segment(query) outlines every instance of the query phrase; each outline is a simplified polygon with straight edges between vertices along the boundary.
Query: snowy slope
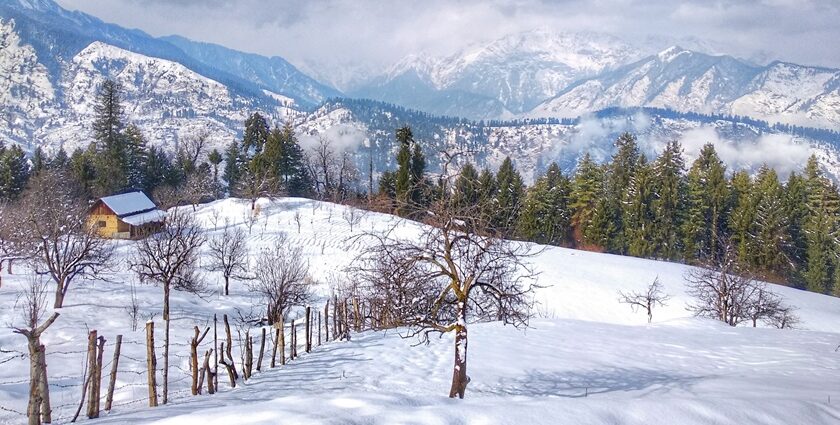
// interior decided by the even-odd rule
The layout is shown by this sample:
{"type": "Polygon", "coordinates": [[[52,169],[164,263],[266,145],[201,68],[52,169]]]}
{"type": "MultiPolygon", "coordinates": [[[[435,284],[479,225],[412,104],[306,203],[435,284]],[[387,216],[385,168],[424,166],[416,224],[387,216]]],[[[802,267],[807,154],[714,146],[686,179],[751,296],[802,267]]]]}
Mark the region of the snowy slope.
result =
{"type": "MultiPolygon", "coordinates": [[[[212,315],[260,308],[240,282],[233,282],[231,297],[219,296],[220,275],[207,272],[208,291],[202,298],[173,293],[171,405],[152,409],[145,407],[143,330],[131,331],[127,311],[132,283],[136,286],[143,321],[153,315],[159,330],[161,288],[140,283],[121,265],[108,281],[79,282],[72,287],[58,321],[45,334],[55,422],[66,423],[78,404],[87,328],[95,328],[108,339],[105,356],[109,360],[115,334],[125,335],[114,410],[97,421],[104,423],[477,423],[576,423],[787,424],[792,423],[831,424],[840,419],[840,409],[827,400],[840,398],[840,356],[834,350],[840,340],[840,299],[774,286],[786,302],[796,306],[803,322],[799,330],[731,328],[709,320],[692,318],[685,308],[683,265],[550,247],[533,260],[540,274],[537,317],[525,331],[490,323],[471,326],[469,373],[472,379],[464,402],[445,399],[451,372],[451,336],[433,340],[429,346],[417,346],[393,332],[355,334],[351,342],[331,342],[278,369],[268,369],[231,391],[220,375],[221,394],[189,397],[187,347],[194,326],[212,325],[212,315]],[[617,291],[643,288],[657,276],[672,297],[665,308],[654,310],[654,324],[617,301],[617,291]]],[[[281,232],[302,247],[321,295],[328,294],[330,275],[346,266],[361,248],[351,236],[373,229],[387,230],[393,226],[409,235],[418,226],[387,215],[366,213],[352,231],[346,220],[347,207],[291,198],[272,202],[260,200],[261,215],[251,229],[248,241],[252,253],[273,243],[281,232]]],[[[7,329],[0,332],[0,423],[22,423],[26,400],[27,362],[14,354],[25,349],[22,338],[7,329]]],[[[229,199],[198,207],[196,215],[211,235],[226,221],[243,228],[249,202],[229,199]]],[[[17,290],[28,283],[24,266],[18,264],[14,275],[4,274],[0,295],[0,321],[11,326],[19,322],[14,308],[17,290]]],[[[132,242],[119,242],[116,255],[124,260],[130,253],[132,242]]]]}

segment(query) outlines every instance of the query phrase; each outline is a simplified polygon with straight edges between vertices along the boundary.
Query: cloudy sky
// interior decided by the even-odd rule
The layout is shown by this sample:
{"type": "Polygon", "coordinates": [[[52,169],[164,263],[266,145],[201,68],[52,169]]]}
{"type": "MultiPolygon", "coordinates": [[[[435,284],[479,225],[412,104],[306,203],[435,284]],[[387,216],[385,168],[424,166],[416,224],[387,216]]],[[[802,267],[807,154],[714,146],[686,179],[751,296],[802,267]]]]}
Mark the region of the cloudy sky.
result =
{"type": "Polygon", "coordinates": [[[380,67],[410,53],[446,54],[468,44],[497,38],[509,33],[537,28],[549,28],[565,31],[592,31],[612,33],[635,43],[652,36],[679,39],[691,37],[706,41],[718,51],[760,61],[779,59],[806,64],[840,67],[840,0],[830,0],[460,0],[391,1],[378,0],[57,0],[64,8],[81,10],[110,22],[141,29],[154,35],[178,34],[197,40],[213,42],[237,49],[267,55],[279,55],[307,69],[320,64],[380,67]]]}

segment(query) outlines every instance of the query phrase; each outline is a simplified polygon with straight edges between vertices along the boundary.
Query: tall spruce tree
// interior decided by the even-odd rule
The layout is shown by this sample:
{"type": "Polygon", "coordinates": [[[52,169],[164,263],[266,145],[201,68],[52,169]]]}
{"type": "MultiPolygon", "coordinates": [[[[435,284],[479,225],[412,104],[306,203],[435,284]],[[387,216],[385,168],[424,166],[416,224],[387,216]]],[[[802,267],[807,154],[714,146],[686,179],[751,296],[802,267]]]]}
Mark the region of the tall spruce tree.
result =
{"type": "Polygon", "coordinates": [[[615,152],[607,168],[606,185],[606,197],[601,219],[612,221],[610,225],[602,226],[602,230],[611,232],[601,237],[607,241],[606,247],[609,251],[622,254],[627,252],[628,246],[628,239],[626,228],[622,223],[623,211],[628,202],[628,190],[637,166],[640,154],[635,135],[624,133],[615,141],[615,152]]]}
{"type": "Polygon", "coordinates": [[[632,256],[645,257],[650,257],[654,255],[657,249],[655,238],[656,234],[654,202],[655,198],[653,169],[644,155],[640,155],[634,169],[634,173],[630,176],[630,180],[623,212],[622,222],[625,230],[624,235],[627,245],[627,253],[632,256]]]}
{"type": "Polygon", "coordinates": [[[124,136],[123,108],[121,102],[121,86],[116,82],[110,79],[103,82],[99,89],[94,109],[95,115],[93,126],[94,138],[95,140],[93,162],[95,169],[93,187],[96,194],[104,196],[123,190],[129,186],[129,155],[124,136]]]}
{"type": "Polygon", "coordinates": [[[23,191],[30,176],[31,172],[29,163],[22,149],[17,145],[12,145],[6,148],[0,141],[0,200],[5,199],[14,199],[23,191]]]}
{"type": "Polygon", "coordinates": [[[792,265],[791,260],[788,256],[792,244],[789,231],[790,220],[785,205],[783,188],[775,171],[764,165],[759,171],[756,180],[754,193],[755,217],[750,234],[753,241],[750,257],[752,264],[778,277],[788,276],[792,265]]]}
{"type": "Polygon", "coordinates": [[[674,260],[680,257],[682,252],[681,228],[684,220],[686,191],[685,175],[685,165],[682,156],[682,147],[678,141],[672,141],[666,145],[664,150],[652,165],[652,176],[653,198],[651,202],[651,206],[654,218],[653,238],[655,249],[654,255],[659,258],[674,260]]]}
{"type": "Polygon", "coordinates": [[[223,178],[227,185],[228,191],[231,195],[235,194],[243,173],[244,158],[240,150],[239,143],[234,139],[229,145],[224,154],[225,164],[223,174],[223,178]]]}
{"type": "Polygon", "coordinates": [[[578,163],[571,182],[570,204],[571,212],[571,224],[575,243],[582,246],[599,243],[591,237],[594,220],[599,202],[604,199],[604,169],[593,161],[587,152],[578,163]]]}
{"type": "Polygon", "coordinates": [[[456,206],[463,208],[467,208],[478,207],[480,200],[479,177],[477,169],[470,163],[466,163],[461,169],[455,181],[454,186],[453,200],[456,206]]]}
{"type": "Polygon", "coordinates": [[[807,215],[802,229],[806,239],[806,255],[807,264],[804,276],[806,288],[812,292],[827,293],[832,292],[832,286],[836,286],[837,272],[840,237],[840,198],[836,187],[824,175],[818,164],[816,157],[812,156],[805,167],[804,175],[807,197],[807,215]]]}
{"type": "Polygon", "coordinates": [[[556,163],[552,163],[544,174],[527,191],[519,221],[519,236],[527,240],[543,244],[562,245],[568,244],[570,237],[570,218],[571,214],[569,208],[570,182],[556,163]]]}
{"type": "Polygon", "coordinates": [[[700,154],[693,164],[687,175],[685,191],[686,195],[684,220],[682,224],[682,236],[684,255],[688,261],[704,261],[711,258],[717,258],[721,253],[721,239],[726,233],[730,202],[729,183],[726,178],[726,168],[718,156],[713,144],[706,144],[701,150],[700,154]]]}
{"type": "Polygon", "coordinates": [[[737,259],[742,263],[746,264],[750,264],[750,257],[752,252],[753,240],[751,236],[752,227],[755,220],[755,205],[753,193],[754,185],[751,177],[745,170],[739,170],[732,175],[730,182],[730,193],[729,202],[731,206],[731,212],[728,219],[728,225],[731,241],[736,250],[737,259]]]}
{"type": "Polygon", "coordinates": [[[493,223],[495,230],[508,234],[514,231],[522,205],[524,194],[524,184],[520,174],[515,168],[510,157],[506,157],[503,161],[496,175],[497,194],[496,198],[497,202],[493,223]]]}

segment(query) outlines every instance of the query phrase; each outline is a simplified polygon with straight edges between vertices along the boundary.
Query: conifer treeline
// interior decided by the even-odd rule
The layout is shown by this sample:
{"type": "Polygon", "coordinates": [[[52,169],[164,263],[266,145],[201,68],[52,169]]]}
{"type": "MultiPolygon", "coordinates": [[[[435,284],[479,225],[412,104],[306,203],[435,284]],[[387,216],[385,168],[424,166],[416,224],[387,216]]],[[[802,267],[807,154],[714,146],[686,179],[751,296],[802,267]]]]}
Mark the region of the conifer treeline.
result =
{"type": "MultiPolygon", "coordinates": [[[[557,164],[551,164],[532,186],[527,188],[508,157],[495,174],[487,168],[480,172],[470,163],[462,167],[449,195],[457,203],[480,206],[499,234],[544,244],[573,247],[647,258],[706,265],[721,257],[726,243],[734,246],[739,260],[760,277],[823,293],[840,294],[840,261],[838,257],[840,224],[838,188],[822,172],[815,157],[811,157],[801,173],[792,173],[784,183],[772,168],[763,166],[753,178],[744,170],[728,172],[712,144],[705,145],[697,159],[687,169],[679,142],[670,142],[656,159],[649,160],[640,152],[635,136],[626,133],[617,138],[615,153],[606,164],[597,164],[588,154],[584,155],[571,175],[565,175],[557,164]]],[[[413,204],[429,203],[442,194],[427,180],[415,181],[427,189],[396,187],[390,182],[407,168],[406,151],[416,142],[408,140],[398,156],[400,167],[394,174],[386,173],[381,181],[380,195],[403,200],[409,192],[426,194],[424,200],[415,199],[413,204]]],[[[412,214],[398,209],[397,213],[412,214]]]]}

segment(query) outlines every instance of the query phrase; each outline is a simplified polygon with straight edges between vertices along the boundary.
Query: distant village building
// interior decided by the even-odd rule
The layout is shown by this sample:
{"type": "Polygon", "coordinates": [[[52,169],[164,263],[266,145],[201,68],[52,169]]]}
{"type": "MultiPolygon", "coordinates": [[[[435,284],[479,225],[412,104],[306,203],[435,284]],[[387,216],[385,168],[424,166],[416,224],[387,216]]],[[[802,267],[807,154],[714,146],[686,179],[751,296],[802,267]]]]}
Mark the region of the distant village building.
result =
{"type": "Polygon", "coordinates": [[[140,238],[159,231],[164,224],[166,213],[158,208],[142,191],[128,193],[100,198],[92,205],[88,217],[88,225],[96,229],[102,237],[117,239],[131,239],[140,238]]]}

